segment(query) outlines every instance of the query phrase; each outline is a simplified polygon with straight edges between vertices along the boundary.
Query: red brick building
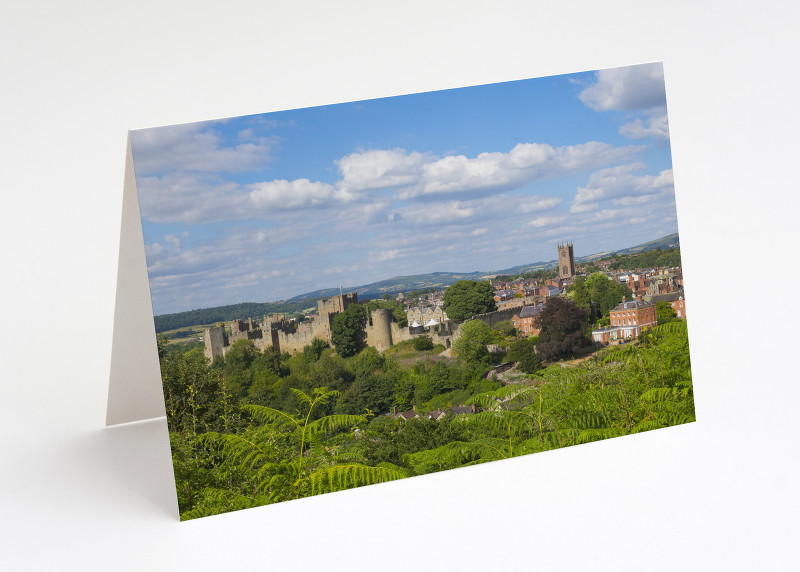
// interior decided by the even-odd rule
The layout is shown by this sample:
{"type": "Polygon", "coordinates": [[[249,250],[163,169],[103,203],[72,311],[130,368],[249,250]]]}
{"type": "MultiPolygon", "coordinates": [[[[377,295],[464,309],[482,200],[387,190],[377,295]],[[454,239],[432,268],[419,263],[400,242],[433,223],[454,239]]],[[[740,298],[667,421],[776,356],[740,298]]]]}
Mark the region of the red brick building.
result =
{"type": "Polygon", "coordinates": [[[654,328],[657,324],[656,304],[649,302],[645,302],[637,300],[626,301],[624,297],[622,302],[609,312],[610,326],[592,331],[593,340],[600,343],[607,343],[623,339],[631,339],[636,337],[646,328],[654,328]]]}
{"type": "Polygon", "coordinates": [[[518,333],[519,337],[539,336],[540,330],[534,326],[534,320],[544,308],[544,305],[539,305],[537,306],[525,306],[519,313],[512,316],[512,321],[518,333]]]}

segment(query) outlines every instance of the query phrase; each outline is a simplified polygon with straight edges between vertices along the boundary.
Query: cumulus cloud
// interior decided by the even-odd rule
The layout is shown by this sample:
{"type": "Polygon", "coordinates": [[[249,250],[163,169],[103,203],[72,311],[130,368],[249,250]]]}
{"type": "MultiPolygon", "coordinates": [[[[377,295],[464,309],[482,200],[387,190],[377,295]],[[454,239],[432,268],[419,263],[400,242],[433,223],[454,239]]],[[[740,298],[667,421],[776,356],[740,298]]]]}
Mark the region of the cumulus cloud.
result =
{"type": "Polygon", "coordinates": [[[247,197],[238,184],[223,179],[216,175],[200,173],[177,172],[158,177],[137,177],[137,186],[142,219],[157,223],[178,222],[188,223],[211,222],[241,218],[247,211],[247,197]]]}
{"type": "Polygon", "coordinates": [[[208,122],[187,124],[132,131],[131,138],[135,169],[137,176],[142,176],[175,171],[216,172],[234,173],[262,169],[271,159],[271,154],[278,142],[274,137],[253,137],[252,131],[244,130],[239,133],[239,139],[236,144],[227,146],[223,142],[220,134],[209,127],[208,122]]]}
{"type": "Polygon", "coordinates": [[[536,228],[541,228],[552,227],[563,224],[567,218],[564,214],[563,216],[541,217],[537,217],[530,221],[528,224],[536,228]]]}
{"type": "Polygon", "coordinates": [[[632,139],[640,139],[653,136],[658,139],[669,139],[669,133],[666,109],[666,97],[662,63],[653,63],[598,71],[595,75],[596,82],[585,88],[579,95],[579,99],[587,106],[597,111],[617,110],[640,116],[622,125],[619,131],[622,136],[632,139]]]}
{"type": "Polygon", "coordinates": [[[653,136],[658,138],[669,139],[669,130],[667,117],[666,113],[660,113],[648,118],[646,125],[640,118],[625,124],[620,128],[620,134],[628,138],[637,139],[653,136]]]}
{"type": "Polygon", "coordinates": [[[633,173],[643,170],[646,166],[638,162],[599,170],[591,175],[586,186],[578,188],[576,195],[571,205],[570,212],[575,213],[585,212],[597,209],[597,202],[613,199],[620,205],[644,203],[655,195],[670,194],[674,193],[672,169],[662,171],[657,175],[646,175],[638,176],[633,173]]]}
{"type": "Polygon", "coordinates": [[[624,160],[643,148],[634,146],[619,148],[602,142],[590,142],[582,144],[555,148],[547,144],[533,143],[520,143],[508,152],[483,152],[472,158],[462,155],[451,155],[439,158],[428,154],[400,149],[368,151],[350,154],[337,162],[343,179],[336,186],[347,194],[393,187],[399,199],[433,198],[460,194],[462,198],[491,195],[513,189],[538,180],[589,170],[624,160]]]}
{"type": "Polygon", "coordinates": [[[337,165],[342,176],[339,186],[349,192],[356,192],[414,184],[419,176],[419,172],[423,165],[432,160],[430,155],[413,151],[409,153],[402,149],[385,150],[381,149],[375,149],[362,152],[350,154],[336,161],[337,165]]]}
{"type": "MultiPolygon", "coordinates": [[[[161,176],[138,176],[143,217],[154,222],[185,222],[190,223],[270,217],[281,212],[352,205],[355,210],[347,211],[363,224],[383,222],[396,216],[409,216],[411,212],[391,211],[389,199],[383,189],[390,189],[396,202],[421,200],[433,203],[443,200],[452,202],[422,207],[415,218],[432,222],[441,216],[457,220],[473,215],[468,207],[456,208],[452,201],[483,198],[519,188],[536,181],[590,170],[627,160],[644,148],[640,146],[617,147],[602,142],[590,142],[571,146],[554,147],[538,143],[519,143],[508,152],[485,152],[473,157],[454,155],[438,158],[429,154],[399,149],[384,150],[376,149],[348,155],[336,162],[342,178],[332,184],[303,178],[291,180],[282,179],[251,183],[243,185],[222,179],[219,175],[185,171],[170,172],[161,176]]],[[[536,197],[516,200],[516,209],[531,212],[554,206],[559,199],[536,197]]]]}
{"type": "Polygon", "coordinates": [[[664,82],[663,67],[661,63],[653,63],[640,65],[600,70],[596,72],[596,82],[583,90],[579,95],[580,100],[589,107],[597,111],[612,110],[635,110],[648,109],[666,105],[664,82]]]}
{"type": "Polygon", "coordinates": [[[319,182],[313,182],[307,179],[298,179],[293,181],[277,180],[246,185],[250,191],[249,196],[250,201],[255,209],[260,210],[309,208],[327,205],[338,198],[336,189],[330,184],[319,182]]]}

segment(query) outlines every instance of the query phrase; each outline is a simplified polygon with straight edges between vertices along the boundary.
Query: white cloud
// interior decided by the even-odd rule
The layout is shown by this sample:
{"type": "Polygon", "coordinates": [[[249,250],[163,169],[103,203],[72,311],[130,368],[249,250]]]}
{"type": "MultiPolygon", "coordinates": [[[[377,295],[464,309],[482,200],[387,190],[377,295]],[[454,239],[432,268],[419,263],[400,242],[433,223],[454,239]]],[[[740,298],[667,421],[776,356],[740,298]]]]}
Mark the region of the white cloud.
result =
{"type": "Polygon", "coordinates": [[[620,129],[620,134],[628,138],[637,139],[653,136],[665,139],[669,139],[669,130],[667,117],[666,113],[660,113],[647,118],[647,124],[643,123],[641,119],[637,119],[631,122],[624,124],[620,129]]]}
{"type": "Polygon", "coordinates": [[[293,181],[279,180],[251,184],[246,186],[250,190],[249,198],[254,208],[260,212],[275,210],[293,209],[326,206],[343,196],[330,184],[319,182],[313,182],[307,179],[298,179],[293,181]]]}
{"type": "Polygon", "coordinates": [[[480,195],[486,196],[522,186],[533,181],[593,169],[626,159],[643,148],[634,146],[619,148],[600,142],[589,142],[584,144],[554,148],[548,144],[520,143],[508,152],[484,152],[472,158],[461,155],[451,155],[439,158],[430,154],[400,149],[385,150],[377,149],[350,154],[336,162],[343,178],[335,184],[342,198],[353,199],[352,194],[366,191],[393,188],[400,199],[409,199],[427,196],[443,196],[461,193],[464,197],[480,195]]]}
{"type": "Polygon", "coordinates": [[[653,63],[640,65],[600,70],[596,72],[596,82],[583,90],[579,95],[580,100],[589,107],[597,111],[612,110],[627,110],[648,109],[666,105],[666,99],[664,83],[663,67],[661,63],[653,63]]]}
{"type": "Polygon", "coordinates": [[[171,222],[198,223],[241,218],[247,210],[247,198],[237,183],[226,181],[215,175],[198,173],[178,173],[166,174],[161,177],[137,177],[137,185],[142,219],[160,223],[171,222]]]}
{"type": "Polygon", "coordinates": [[[478,228],[470,232],[471,237],[472,236],[481,236],[486,234],[488,230],[487,228],[478,228]]]}
{"type": "Polygon", "coordinates": [[[149,175],[177,171],[214,172],[227,172],[231,173],[262,169],[271,159],[271,153],[276,146],[276,139],[269,137],[254,137],[246,129],[239,134],[245,136],[233,146],[225,146],[219,133],[210,128],[208,122],[187,124],[132,131],[131,136],[135,170],[138,177],[149,175]]]}
{"type": "Polygon", "coordinates": [[[530,225],[536,228],[540,228],[551,227],[561,224],[567,220],[567,217],[562,215],[563,216],[545,217],[538,217],[534,219],[529,222],[530,225]]]}
{"type": "Polygon", "coordinates": [[[400,249],[393,249],[389,250],[380,251],[375,257],[375,261],[382,262],[392,260],[398,257],[400,253],[400,249]]]}
{"type": "Polygon", "coordinates": [[[592,205],[605,200],[616,199],[619,205],[644,203],[652,196],[667,193],[674,193],[672,170],[665,170],[657,175],[646,175],[638,176],[632,173],[641,170],[646,166],[640,163],[635,163],[599,170],[591,175],[586,186],[578,188],[576,195],[571,206],[570,212],[578,213],[596,209],[592,205]]]}
{"type": "Polygon", "coordinates": [[[350,154],[336,161],[337,165],[342,176],[339,186],[348,192],[357,192],[392,187],[411,185],[418,179],[420,170],[425,163],[432,159],[430,155],[413,151],[409,153],[402,149],[383,150],[379,148],[363,152],[350,154]]]}

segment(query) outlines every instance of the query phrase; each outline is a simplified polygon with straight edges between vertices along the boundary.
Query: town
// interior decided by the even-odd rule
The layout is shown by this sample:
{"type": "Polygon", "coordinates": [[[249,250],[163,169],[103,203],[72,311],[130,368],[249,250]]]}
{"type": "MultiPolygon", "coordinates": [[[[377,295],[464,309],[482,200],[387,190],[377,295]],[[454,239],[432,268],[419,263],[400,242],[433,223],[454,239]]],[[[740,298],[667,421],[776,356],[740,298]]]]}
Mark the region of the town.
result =
{"type": "MultiPolygon", "coordinates": [[[[492,326],[503,320],[511,320],[519,337],[539,336],[540,330],[535,320],[551,298],[570,296],[571,286],[586,278],[589,272],[600,273],[615,284],[626,286],[630,291],[631,297],[623,296],[622,301],[608,313],[606,324],[591,330],[591,340],[597,344],[618,343],[633,339],[658,324],[656,307],[659,302],[668,303],[678,318],[686,318],[686,307],[681,266],[611,269],[617,259],[611,258],[592,263],[576,266],[573,243],[558,244],[558,267],[546,278],[490,279],[496,310],[469,317],[492,326]]],[[[264,316],[260,321],[236,319],[228,327],[222,324],[206,329],[203,336],[205,356],[210,360],[224,356],[233,343],[241,339],[251,340],[261,352],[268,347],[292,354],[300,352],[316,338],[332,346],[332,326],[334,317],[359,301],[356,292],[342,293],[331,298],[318,300],[316,311],[308,312],[302,322],[280,315],[264,316]]],[[[402,326],[393,318],[391,310],[379,308],[372,311],[365,322],[366,345],[383,351],[399,342],[425,336],[448,349],[458,337],[462,322],[448,318],[444,305],[445,289],[437,289],[411,297],[399,292],[395,299],[405,311],[407,325],[402,326]]]]}

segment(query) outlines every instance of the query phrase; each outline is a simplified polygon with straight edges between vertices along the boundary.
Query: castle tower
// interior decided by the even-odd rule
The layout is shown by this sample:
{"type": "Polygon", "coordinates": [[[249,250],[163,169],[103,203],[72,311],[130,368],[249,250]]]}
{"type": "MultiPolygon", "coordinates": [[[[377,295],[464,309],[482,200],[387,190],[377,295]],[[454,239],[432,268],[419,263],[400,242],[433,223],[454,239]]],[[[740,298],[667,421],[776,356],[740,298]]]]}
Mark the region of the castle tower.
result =
{"type": "Polygon", "coordinates": [[[204,331],[204,353],[205,357],[213,361],[217,356],[224,357],[224,348],[227,344],[224,326],[214,326],[204,331]]]}
{"type": "Polygon", "coordinates": [[[559,279],[566,278],[570,278],[574,277],[576,273],[575,268],[573,248],[572,242],[568,242],[570,243],[558,244],[558,262],[559,272],[558,277],[559,279]]]}
{"type": "Polygon", "coordinates": [[[392,346],[392,334],[391,330],[392,310],[388,309],[376,309],[371,313],[373,334],[374,347],[380,352],[385,350],[392,346]]]}

